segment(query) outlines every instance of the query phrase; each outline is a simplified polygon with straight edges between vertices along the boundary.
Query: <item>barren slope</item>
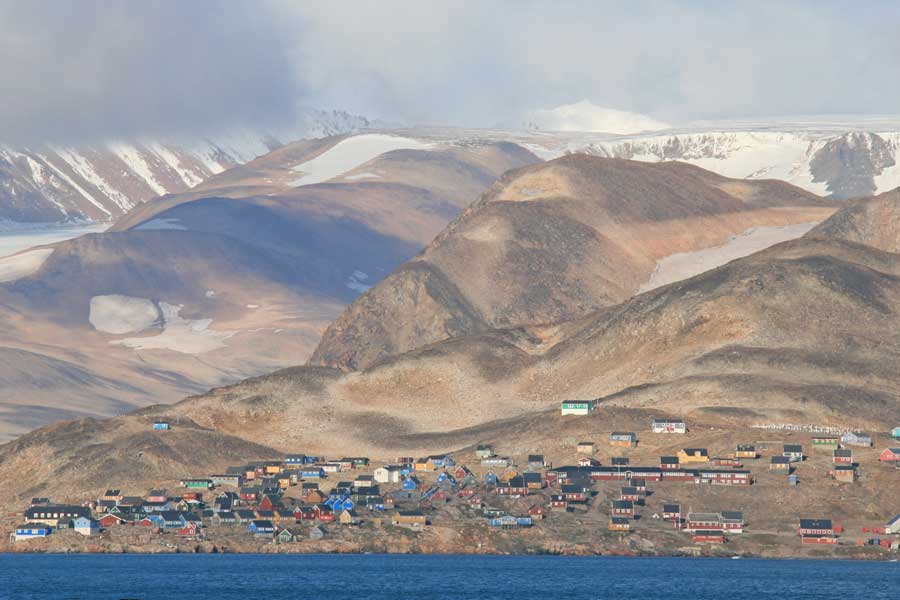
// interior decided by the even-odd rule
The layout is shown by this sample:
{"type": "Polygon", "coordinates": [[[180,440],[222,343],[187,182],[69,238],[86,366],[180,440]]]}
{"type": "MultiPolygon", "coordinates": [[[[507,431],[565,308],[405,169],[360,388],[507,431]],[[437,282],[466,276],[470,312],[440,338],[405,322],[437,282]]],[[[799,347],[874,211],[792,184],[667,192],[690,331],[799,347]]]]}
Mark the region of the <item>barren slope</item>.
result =
{"type": "Polygon", "coordinates": [[[867,244],[888,252],[900,253],[900,188],[874,197],[858,200],[851,203],[837,212],[810,232],[810,236],[841,239],[867,244]]]}
{"type": "Polygon", "coordinates": [[[307,173],[295,169],[329,153],[333,157],[342,143],[359,138],[383,143],[386,136],[362,135],[291,144],[185,194],[167,197],[139,206],[112,231],[80,237],[0,260],[0,344],[39,356],[79,364],[98,380],[130,383],[128,394],[115,387],[97,396],[96,411],[89,408],[92,389],[60,378],[45,384],[53,393],[33,393],[23,375],[31,368],[24,358],[0,375],[8,406],[0,415],[0,438],[22,431],[22,423],[36,424],[34,415],[46,414],[45,424],[60,410],[78,410],[79,414],[110,415],[116,400],[126,406],[174,400],[205,389],[305,361],[325,327],[349,301],[420,250],[470,201],[505,170],[538,160],[514,144],[430,146],[425,150],[377,153],[371,158],[351,153],[348,159],[362,161],[334,179],[312,185],[301,185],[307,173]],[[354,171],[378,173],[374,178],[353,178],[354,171]]]}
{"type": "MultiPolygon", "coordinates": [[[[376,457],[460,448],[485,440],[509,445],[511,438],[555,440],[570,426],[553,411],[561,399],[598,397],[610,410],[635,409],[683,416],[689,420],[739,428],[762,422],[793,422],[873,429],[900,418],[900,343],[894,334],[900,313],[900,256],[851,242],[803,238],[775,246],[690,279],[653,290],[575,321],[552,326],[490,332],[446,341],[386,360],[370,369],[346,373],[323,367],[297,367],[216,390],[168,407],[158,407],[102,423],[105,441],[122,451],[99,458],[125,481],[140,449],[135,432],[148,427],[152,416],[164,415],[202,427],[211,444],[239,438],[285,452],[360,453],[376,457]]],[[[14,445],[0,446],[0,476],[11,476],[22,457],[48,453],[70,459],[96,444],[94,434],[58,436],[52,428],[25,435],[14,445]]],[[[86,464],[86,474],[61,472],[57,482],[38,472],[34,490],[88,489],[96,471],[86,464]]],[[[159,478],[185,473],[185,464],[153,471],[159,478]]],[[[194,464],[201,469],[212,468],[217,462],[208,457],[194,464]]]]}
{"type": "Polygon", "coordinates": [[[485,330],[576,318],[598,308],[623,302],[648,281],[659,260],[671,255],[719,245],[750,228],[816,222],[832,214],[836,205],[782,182],[731,180],[683,163],[650,163],[573,155],[508,173],[420,253],[351,305],[328,329],[310,364],[355,368],[370,366],[385,357],[448,338],[485,330]]]}

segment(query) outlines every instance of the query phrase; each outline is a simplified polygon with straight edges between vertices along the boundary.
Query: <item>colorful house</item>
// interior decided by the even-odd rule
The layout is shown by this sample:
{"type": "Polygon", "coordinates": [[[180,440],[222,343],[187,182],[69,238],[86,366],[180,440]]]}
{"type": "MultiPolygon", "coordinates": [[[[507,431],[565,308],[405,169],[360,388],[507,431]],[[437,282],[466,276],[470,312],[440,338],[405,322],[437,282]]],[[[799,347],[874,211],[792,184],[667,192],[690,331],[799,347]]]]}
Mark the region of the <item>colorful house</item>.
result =
{"type": "Polygon", "coordinates": [[[709,455],[707,449],[703,448],[684,448],[679,450],[677,454],[680,464],[701,463],[709,462],[709,455]]]}
{"type": "Polygon", "coordinates": [[[812,446],[815,450],[817,448],[833,450],[840,446],[840,438],[837,436],[812,436],[811,441],[812,446]]]}
{"type": "Polygon", "coordinates": [[[833,450],[833,464],[853,464],[853,455],[851,449],[843,449],[839,448],[833,450]]]}
{"type": "Polygon", "coordinates": [[[783,452],[782,456],[788,458],[790,462],[801,462],[804,457],[803,452],[802,445],[796,444],[785,444],[783,447],[783,452]]]}
{"type": "Polygon", "coordinates": [[[211,480],[207,478],[191,478],[189,479],[185,479],[181,481],[181,486],[190,489],[210,489],[214,486],[211,480]]]}
{"type": "Polygon", "coordinates": [[[692,543],[716,543],[720,544],[725,543],[726,540],[725,535],[721,530],[697,530],[692,533],[692,543]]]}
{"type": "Polygon", "coordinates": [[[165,421],[155,421],[152,426],[152,429],[158,431],[166,431],[171,429],[169,422],[165,421]]]}
{"type": "Polygon", "coordinates": [[[612,432],[610,435],[610,445],[617,447],[633,447],[637,445],[638,440],[637,435],[633,432],[612,432]]]}
{"type": "Polygon", "coordinates": [[[772,456],[771,461],[769,466],[769,470],[782,472],[789,473],[791,469],[791,462],[789,458],[784,456],[772,456]]]}
{"type": "Polygon", "coordinates": [[[895,439],[896,439],[900,440],[900,426],[894,428],[891,432],[891,436],[895,439]]]}
{"type": "Polygon", "coordinates": [[[581,441],[576,445],[576,449],[577,453],[584,454],[593,454],[595,450],[595,446],[593,442],[587,441],[581,441]]]}
{"type": "Polygon", "coordinates": [[[259,537],[272,537],[275,532],[275,527],[271,521],[265,520],[253,520],[248,527],[248,532],[259,537]]]}
{"type": "Polygon", "coordinates": [[[18,525],[15,529],[15,533],[14,535],[15,541],[20,541],[32,539],[43,538],[51,534],[52,529],[50,525],[43,523],[34,522],[18,525]]]}
{"type": "Polygon", "coordinates": [[[879,460],[883,462],[900,463],[900,448],[887,448],[879,455],[879,460]]]}
{"type": "Polygon", "coordinates": [[[576,415],[581,416],[588,415],[594,410],[594,401],[590,400],[566,400],[561,403],[561,415],[576,415]]]}
{"type": "Polygon", "coordinates": [[[85,536],[92,536],[100,534],[100,524],[97,520],[87,517],[79,517],[72,520],[72,524],[71,528],[73,529],[78,533],[85,536]]]}
{"type": "Polygon", "coordinates": [[[832,476],[836,481],[851,483],[855,481],[856,477],[856,471],[854,465],[835,465],[832,470],[832,476]]]}
{"type": "Polygon", "coordinates": [[[685,422],[678,420],[654,419],[651,423],[651,429],[653,433],[666,433],[685,434],[687,431],[687,427],[685,422]]]}
{"type": "Polygon", "coordinates": [[[477,446],[475,453],[476,457],[480,459],[484,458],[488,458],[494,455],[493,449],[490,445],[482,444],[477,446]]]}
{"type": "Polygon", "coordinates": [[[757,454],[755,445],[749,444],[737,444],[735,452],[735,458],[741,459],[742,458],[746,458],[757,459],[757,454]]]}
{"type": "Polygon", "coordinates": [[[609,531],[625,532],[629,532],[631,529],[631,520],[626,517],[616,516],[612,516],[609,521],[608,528],[609,531]]]}
{"type": "Polygon", "coordinates": [[[801,538],[802,544],[837,544],[837,539],[835,533],[835,529],[830,519],[800,519],[798,530],[798,534],[801,538]]]}
{"type": "Polygon", "coordinates": [[[678,456],[661,456],[660,459],[660,468],[663,470],[676,470],[680,469],[680,462],[678,456]]]}

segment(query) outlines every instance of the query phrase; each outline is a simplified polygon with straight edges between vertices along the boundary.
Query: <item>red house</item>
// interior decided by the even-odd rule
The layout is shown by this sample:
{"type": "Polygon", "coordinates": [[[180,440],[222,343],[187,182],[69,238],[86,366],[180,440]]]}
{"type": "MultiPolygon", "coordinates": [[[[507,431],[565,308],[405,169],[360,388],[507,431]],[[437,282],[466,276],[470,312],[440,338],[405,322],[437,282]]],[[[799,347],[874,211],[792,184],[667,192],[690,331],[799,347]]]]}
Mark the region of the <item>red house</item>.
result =
{"type": "Polygon", "coordinates": [[[113,513],[114,514],[108,514],[99,519],[100,526],[103,528],[106,528],[123,524],[133,524],[133,522],[127,520],[121,516],[113,513]]]}
{"type": "Polygon", "coordinates": [[[333,510],[329,507],[322,505],[316,505],[315,510],[314,508],[316,517],[319,521],[326,522],[333,522],[335,517],[334,516],[333,510]]]}
{"type": "Polygon", "coordinates": [[[315,520],[317,515],[315,507],[305,506],[301,506],[294,511],[294,515],[296,520],[315,520]]]}
{"type": "Polygon", "coordinates": [[[259,503],[259,508],[262,510],[273,510],[280,506],[280,502],[275,496],[269,495],[264,495],[261,499],[259,503]]]}
{"type": "Polygon", "coordinates": [[[534,520],[542,520],[545,514],[545,510],[543,506],[537,504],[532,506],[528,509],[528,513],[532,518],[534,520]]]}
{"type": "Polygon", "coordinates": [[[900,463],[900,448],[886,448],[880,455],[879,460],[885,462],[900,463]]]}
{"type": "Polygon", "coordinates": [[[196,523],[192,522],[188,522],[185,526],[181,528],[176,531],[177,535],[184,537],[195,537],[197,533],[198,527],[196,523]]]}
{"type": "Polygon", "coordinates": [[[723,531],[705,530],[698,530],[693,532],[692,537],[693,543],[725,543],[726,540],[723,531]]]}
{"type": "Polygon", "coordinates": [[[560,510],[565,511],[568,507],[568,502],[565,496],[561,494],[559,495],[555,494],[551,496],[550,508],[554,510],[560,510]]]}

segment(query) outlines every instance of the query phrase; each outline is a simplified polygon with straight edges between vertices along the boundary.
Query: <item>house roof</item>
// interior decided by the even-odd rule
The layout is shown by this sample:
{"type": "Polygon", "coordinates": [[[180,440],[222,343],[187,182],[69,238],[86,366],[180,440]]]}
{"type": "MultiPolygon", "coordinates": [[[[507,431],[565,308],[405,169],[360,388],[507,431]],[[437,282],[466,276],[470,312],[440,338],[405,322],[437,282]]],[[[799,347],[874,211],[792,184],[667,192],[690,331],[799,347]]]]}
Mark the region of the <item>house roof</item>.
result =
{"type": "Polygon", "coordinates": [[[271,521],[267,520],[254,520],[252,523],[253,526],[257,528],[275,528],[271,521]]]}
{"type": "Polygon", "coordinates": [[[832,529],[833,527],[831,519],[800,519],[800,529],[832,529]]]}
{"type": "Polygon", "coordinates": [[[783,452],[798,453],[802,453],[802,445],[796,444],[785,444],[783,447],[783,452]]]}
{"type": "Polygon", "coordinates": [[[620,500],[615,500],[611,502],[614,509],[633,509],[634,505],[632,501],[620,500]]]}
{"type": "Polygon", "coordinates": [[[660,458],[660,463],[663,464],[678,464],[679,460],[677,456],[663,456],[661,457],[660,458]]]}
{"type": "Polygon", "coordinates": [[[771,459],[771,463],[774,464],[789,464],[789,461],[787,457],[783,456],[772,456],[771,459]]]}
{"type": "Polygon", "coordinates": [[[836,449],[832,452],[834,457],[845,457],[847,458],[852,457],[852,451],[849,449],[836,449]]]}
{"type": "Polygon", "coordinates": [[[664,504],[663,507],[663,512],[680,512],[680,505],[678,504],[664,504]]]}
{"type": "Polygon", "coordinates": [[[743,521],[743,515],[741,511],[723,511],[721,514],[723,519],[728,520],[738,520],[743,521]]]}
{"type": "Polygon", "coordinates": [[[706,448],[683,448],[682,451],[689,455],[693,455],[708,456],[708,452],[706,448]]]}

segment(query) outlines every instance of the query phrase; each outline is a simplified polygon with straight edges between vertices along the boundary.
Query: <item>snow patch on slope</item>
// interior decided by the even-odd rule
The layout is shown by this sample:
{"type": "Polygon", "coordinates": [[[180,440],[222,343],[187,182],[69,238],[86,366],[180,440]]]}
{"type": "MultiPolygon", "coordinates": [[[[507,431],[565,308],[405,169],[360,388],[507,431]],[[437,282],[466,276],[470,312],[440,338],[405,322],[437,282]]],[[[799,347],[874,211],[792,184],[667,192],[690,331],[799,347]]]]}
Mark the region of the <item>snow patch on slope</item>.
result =
{"type": "Polygon", "coordinates": [[[108,145],[110,151],[126,164],[129,170],[146,183],[155,194],[160,195],[167,193],[166,188],[158,182],[151,168],[144,159],[139,149],[132,145],[121,143],[113,143],[108,145]]]}
{"type": "Polygon", "coordinates": [[[102,295],[92,297],[90,301],[89,321],[96,330],[106,333],[117,335],[142,331],[160,323],[161,315],[155,303],[147,299],[122,295],[102,295]]]}
{"type": "Polygon", "coordinates": [[[111,344],[120,345],[138,350],[168,350],[188,354],[203,354],[226,346],[225,341],[238,332],[232,331],[217,331],[209,329],[212,319],[185,319],[179,315],[184,306],[159,302],[158,306],[162,314],[163,330],[159,335],[144,337],[134,337],[111,341],[111,344]]]}
{"type": "Polygon", "coordinates": [[[51,248],[41,248],[2,258],[0,258],[0,283],[12,282],[31,275],[37,272],[54,250],[51,248]]]}
{"type": "Polygon", "coordinates": [[[433,148],[431,144],[424,143],[414,139],[383,134],[362,134],[345,139],[315,158],[295,166],[292,170],[303,173],[301,178],[293,182],[293,185],[300,186],[321,183],[343,174],[373,159],[386,152],[403,149],[412,149],[423,150],[433,148]]]}
{"type": "Polygon", "coordinates": [[[638,292],[642,293],[674,282],[684,280],[722,265],[733,260],[744,257],[779,243],[801,237],[819,223],[817,222],[806,223],[782,226],[754,227],[730,238],[726,244],[715,247],[706,248],[690,252],[678,253],[668,256],[659,261],[649,280],[639,288],[638,292]]]}

